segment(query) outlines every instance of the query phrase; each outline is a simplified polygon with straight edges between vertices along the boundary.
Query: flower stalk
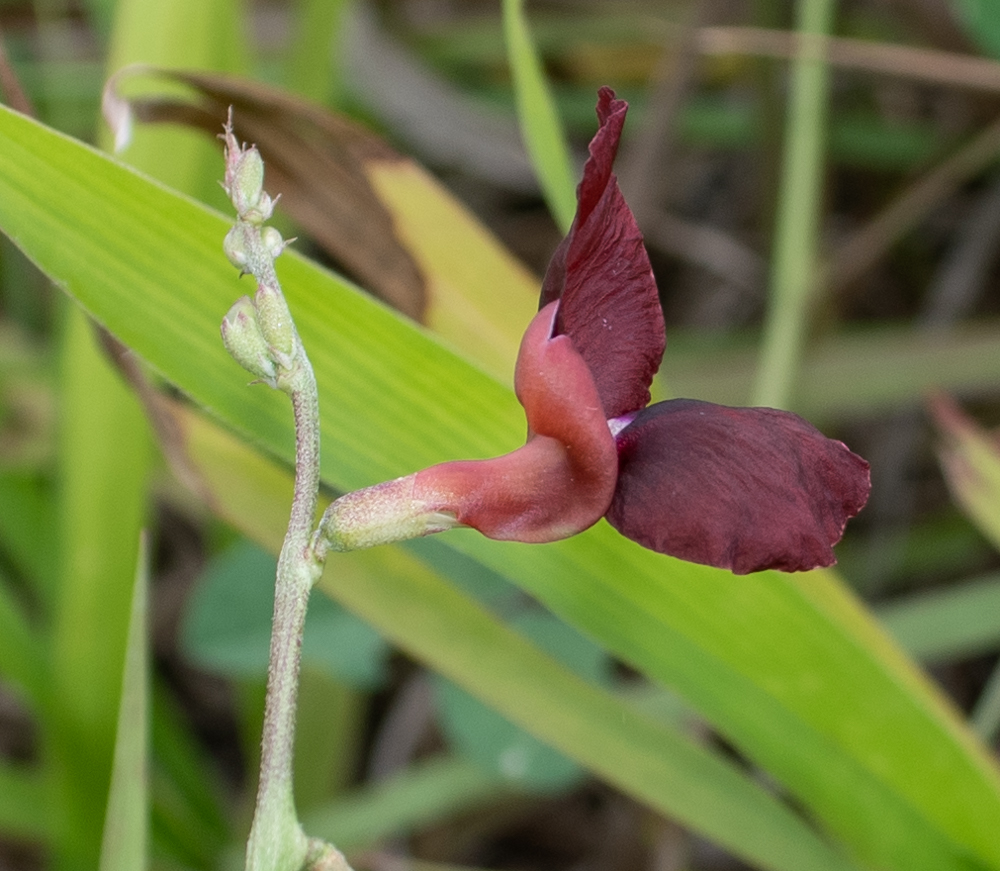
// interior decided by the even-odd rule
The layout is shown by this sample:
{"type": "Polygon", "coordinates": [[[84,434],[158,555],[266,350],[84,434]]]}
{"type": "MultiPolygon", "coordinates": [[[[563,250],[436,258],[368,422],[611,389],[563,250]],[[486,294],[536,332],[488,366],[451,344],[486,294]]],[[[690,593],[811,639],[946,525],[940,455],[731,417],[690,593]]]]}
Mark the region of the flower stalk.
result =
{"type": "Polygon", "coordinates": [[[246,871],[299,871],[303,869],[348,869],[345,859],[330,845],[306,837],[296,815],[293,790],[294,727],[303,629],[310,590],[322,572],[323,560],[314,553],[312,542],[320,475],[319,403],[315,376],[278,282],[273,262],[287,244],[274,228],[262,226],[272,213],[274,202],[263,190],[263,163],[255,147],[242,148],[232,132],[231,117],[224,130],[226,173],[224,187],[237,211],[237,221],[224,240],[224,251],[241,274],[251,274],[257,282],[255,295],[238,299],[224,319],[221,330],[224,343],[236,361],[263,382],[289,395],[293,409],[296,439],[295,485],[289,523],[277,566],[274,609],[257,800],[246,855],[246,871]]]}

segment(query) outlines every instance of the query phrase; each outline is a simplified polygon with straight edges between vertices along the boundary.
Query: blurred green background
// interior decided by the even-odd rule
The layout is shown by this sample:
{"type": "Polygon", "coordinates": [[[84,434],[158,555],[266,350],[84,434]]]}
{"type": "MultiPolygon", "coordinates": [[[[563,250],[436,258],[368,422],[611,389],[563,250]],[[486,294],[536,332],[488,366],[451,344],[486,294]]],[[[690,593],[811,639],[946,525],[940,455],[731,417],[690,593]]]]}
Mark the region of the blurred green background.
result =
{"type": "Polygon", "coordinates": [[[0,2],[0,89],[6,103],[73,141],[5,112],[0,120],[0,610],[0,868],[237,868],[252,813],[274,568],[289,496],[290,410],[225,359],[216,330],[230,302],[247,291],[220,251],[225,215],[219,124],[232,103],[239,134],[261,146],[281,230],[329,273],[288,254],[280,274],[321,383],[326,495],[407,473],[442,459],[498,454],[523,440],[523,420],[509,388],[514,356],[547,260],[570,221],[598,86],[611,85],[631,106],[616,170],[653,260],[669,334],[657,395],[792,408],[872,462],[873,496],[838,548],[838,571],[739,578],[639,551],[602,525],[571,542],[535,547],[484,542],[465,532],[331,561],[308,615],[295,784],[306,831],[332,839],[362,868],[659,869],[1000,869],[1000,668],[1000,451],[990,428],[1000,422],[1000,1],[609,2],[113,0],[0,2]],[[115,87],[136,102],[137,126],[120,160],[146,174],[140,178],[72,141],[112,148],[99,108],[106,78],[130,63],[203,75],[182,77],[134,68],[115,87]]]}

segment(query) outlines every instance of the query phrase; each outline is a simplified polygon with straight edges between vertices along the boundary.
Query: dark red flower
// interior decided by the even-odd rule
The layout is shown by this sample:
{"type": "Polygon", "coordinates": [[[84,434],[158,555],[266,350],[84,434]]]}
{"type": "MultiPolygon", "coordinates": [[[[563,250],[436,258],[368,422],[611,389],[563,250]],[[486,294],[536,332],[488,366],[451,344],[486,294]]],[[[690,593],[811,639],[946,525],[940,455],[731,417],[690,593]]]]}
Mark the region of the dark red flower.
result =
{"type": "Polygon", "coordinates": [[[491,538],[532,542],[554,541],[581,532],[604,517],[625,536],[652,550],[742,574],[769,568],[795,572],[835,563],[832,547],[841,538],[847,521],[865,505],[870,487],[868,463],[794,414],[767,408],[732,408],[691,400],[675,400],[649,405],[649,388],[665,348],[665,329],[654,278],[636,221],[621,194],[612,168],[628,105],[603,87],[596,109],[600,123],[578,191],[578,211],[570,231],[554,254],[543,283],[539,310],[522,339],[515,374],[515,391],[525,409],[529,430],[527,444],[509,454],[490,460],[449,462],[342,499],[340,527],[366,526],[372,500],[392,506],[395,528],[408,535],[427,534],[458,524],[473,527],[491,538]]]}

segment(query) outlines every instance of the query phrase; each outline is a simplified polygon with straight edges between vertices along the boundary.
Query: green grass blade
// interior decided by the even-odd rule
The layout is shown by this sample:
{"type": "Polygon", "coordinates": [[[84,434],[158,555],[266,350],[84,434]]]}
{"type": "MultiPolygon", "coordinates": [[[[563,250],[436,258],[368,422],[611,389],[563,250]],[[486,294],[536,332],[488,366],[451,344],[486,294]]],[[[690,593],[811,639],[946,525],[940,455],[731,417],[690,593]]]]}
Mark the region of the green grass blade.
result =
{"type": "MultiPolygon", "coordinates": [[[[293,773],[297,808],[304,814],[343,792],[346,786],[354,782],[360,749],[367,742],[370,710],[368,703],[371,697],[345,682],[331,678],[325,671],[304,665],[300,677],[300,688],[296,716],[296,753],[293,773]]],[[[331,599],[317,596],[316,601],[339,608],[331,599]]],[[[353,614],[350,618],[359,623],[353,614]]]]}
{"type": "Polygon", "coordinates": [[[319,103],[339,103],[343,86],[340,59],[342,55],[343,25],[350,10],[351,0],[300,0],[296,8],[294,44],[287,54],[285,84],[288,89],[319,103]]]}
{"type": "Polygon", "coordinates": [[[148,781],[147,760],[149,699],[147,653],[147,627],[148,551],[145,534],[140,541],[130,614],[113,765],[103,835],[99,871],[142,871],[146,866],[146,851],[148,820],[148,781]]]}
{"type": "Polygon", "coordinates": [[[457,757],[435,757],[415,764],[389,779],[358,790],[306,814],[303,823],[308,832],[338,845],[339,849],[346,851],[375,845],[386,838],[404,835],[456,813],[465,813],[518,792],[512,784],[468,761],[457,757]]]}
{"type": "Polygon", "coordinates": [[[135,544],[146,515],[146,487],[151,451],[146,421],[138,403],[96,345],[92,325],[75,306],[69,314],[63,348],[60,550],[62,559],[51,646],[53,717],[48,724],[54,775],[66,819],[58,830],[62,838],[58,851],[69,865],[96,867],[100,852],[100,836],[112,762],[135,561],[135,544]]]}
{"type": "Polygon", "coordinates": [[[1000,643],[1000,575],[989,575],[960,585],[918,594],[881,606],[876,612],[891,634],[914,656],[924,660],[942,660],[984,654],[995,651],[1000,643]]]}
{"type": "MultiPolygon", "coordinates": [[[[60,600],[55,609],[53,667],[58,713],[50,725],[55,792],[62,803],[57,865],[96,868],[102,850],[100,841],[114,750],[122,672],[135,568],[135,544],[145,520],[147,475],[152,453],[144,412],[93,341],[91,325],[75,310],[66,329],[63,369],[62,495],[60,600]]],[[[240,33],[237,0],[183,0],[153,5],[127,0],[117,5],[109,66],[140,61],[229,68],[235,64],[228,52],[238,52],[240,33]]],[[[128,157],[193,192],[217,192],[211,149],[195,137],[178,132],[167,145],[144,138],[142,130],[128,157]]]]}
{"type": "Polygon", "coordinates": [[[508,59],[514,82],[516,101],[522,134],[550,211],[563,233],[568,231],[576,211],[575,176],[561,123],[524,15],[524,0],[502,0],[503,22],[508,59]]]}
{"type": "Polygon", "coordinates": [[[5,837],[20,838],[46,843],[53,833],[48,787],[38,770],[12,764],[5,761],[0,761],[0,829],[5,837]]]}
{"type": "Polygon", "coordinates": [[[27,619],[23,606],[16,598],[7,579],[0,575],[0,675],[4,680],[24,692],[27,698],[36,705],[44,705],[48,691],[46,659],[42,641],[27,619]]]}
{"type": "Polygon", "coordinates": [[[152,689],[150,735],[151,739],[152,811],[151,841],[154,845],[167,839],[179,849],[170,855],[189,857],[193,867],[208,867],[215,862],[218,852],[232,835],[231,824],[223,807],[222,790],[205,751],[188,729],[183,715],[174,701],[162,688],[154,685],[152,689]]]}
{"type": "Polygon", "coordinates": [[[954,11],[959,22],[965,25],[966,32],[985,52],[995,58],[1000,57],[1000,4],[995,0],[962,0],[954,5],[954,11]]]}
{"type": "Polygon", "coordinates": [[[797,32],[800,39],[801,52],[792,64],[789,106],[777,216],[770,295],[760,367],[753,404],[782,408],[789,405],[804,343],[809,301],[813,295],[820,217],[829,70],[817,46],[810,38],[829,34],[833,17],[834,0],[799,0],[797,32]]]}
{"type": "MultiPolygon", "coordinates": [[[[130,64],[218,71],[235,74],[245,71],[247,64],[243,35],[242,0],[174,0],[151,4],[141,0],[119,0],[107,62],[108,75],[130,64]]],[[[132,141],[122,154],[124,160],[176,188],[219,207],[226,205],[227,201],[217,182],[217,150],[199,134],[176,126],[158,131],[139,126],[135,129],[132,141]]],[[[129,91],[142,86],[142,77],[132,77],[124,85],[129,91]]],[[[111,136],[102,124],[102,145],[110,148],[111,136]]]]}
{"type": "Polygon", "coordinates": [[[973,729],[986,741],[991,743],[995,741],[997,733],[1000,728],[1000,668],[995,667],[984,688],[970,716],[970,723],[973,729]]]}
{"type": "Polygon", "coordinates": [[[48,600],[55,582],[56,549],[49,546],[43,532],[52,528],[55,501],[50,483],[40,475],[7,472],[0,475],[0,541],[7,556],[20,573],[32,583],[34,590],[44,601],[48,600]]]}
{"type": "MultiPolygon", "coordinates": [[[[947,390],[963,395],[989,395],[1000,380],[1000,323],[986,320],[956,326],[940,335],[928,335],[915,343],[910,327],[887,326],[829,336],[813,344],[803,358],[793,409],[818,424],[823,420],[880,413],[888,409],[913,408],[933,389],[947,390]]],[[[716,336],[698,339],[697,335],[671,334],[662,368],[678,396],[693,397],[736,406],[751,403],[753,363],[756,353],[747,338],[720,343],[716,336]]]]}
{"type": "MultiPolygon", "coordinates": [[[[531,592],[561,617],[649,676],[671,686],[752,759],[762,765],[863,861],[883,868],[936,871],[980,866],[1000,869],[1000,780],[985,751],[830,574],[786,575],[767,573],[745,578],[678,562],[635,547],[602,524],[575,539],[545,547],[497,543],[459,530],[441,539],[531,592]]],[[[0,227],[123,340],[213,414],[287,461],[292,447],[287,403],[272,391],[246,385],[246,375],[226,356],[217,337],[218,323],[237,291],[231,269],[217,253],[228,222],[9,112],[0,112],[0,227]]],[[[446,458],[495,455],[523,441],[523,416],[511,392],[453,355],[417,328],[296,256],[281,257],[279,271],[317,372],[324,418],[324,480],[341,489],[384,480],[446,458]]],[[[463,684],[488,697],[482,646],[477,646],[463,684]]],[[[450,588],[437,589],[424,579],[408,599],[452,606],[450,588]]],[[[350,603],[355,609],[378,608],[384,586],[344,586],[342,599],[361,589],[366,601],[350,603]]],[[[608,728],[621,711],[596,702],[591,714],[608,728]]],[[[477,627],[478,619],[466,603],[454,605],[455,620],[477,627]]],[[[416,627],[410,645],[429,644],[436,622],[416,627]]],[[[514,708],[520,691],[509,684],[495,692],[514,708]]],[[[591,700],[590,688],[576,696],[584,711],[591,700]]],[[[643,795],[643,769],[637,768],[635,790],[643,795]]],[[[414,620],[402,609],[397,620],[414,620]]]]}
{"type": "Polygon", "coordinates": [[[930,404],[943,440],[938,451],[947,482],[956,502],[976,527],[996,548],[1000,550],[1000,453],[994,436],[964,414],[958,406],[945,396],[939,395],[930,404]]]}

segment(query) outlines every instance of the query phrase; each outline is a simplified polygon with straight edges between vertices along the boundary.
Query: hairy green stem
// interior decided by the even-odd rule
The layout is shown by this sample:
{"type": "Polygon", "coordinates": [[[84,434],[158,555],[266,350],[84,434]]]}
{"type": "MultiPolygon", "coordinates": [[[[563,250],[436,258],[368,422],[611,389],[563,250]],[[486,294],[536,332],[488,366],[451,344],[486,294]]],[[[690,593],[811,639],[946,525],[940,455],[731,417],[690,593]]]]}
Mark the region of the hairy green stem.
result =
{"type": "Polygon", "coordinates": [[[296,433],[296,472],[294,493],[289,524],[278,563],[263,731],[260,775],[255,816],[247,846],[246,871],[297,871],[304,865],[308,845],[295,811],[293,789],[294,732],[302,637],[309,595],[318,572],[310,547],[319,481],[319,425],[318,396],[314,374],[300,342],[296,341],[296,368],[287,390],[292,401],[296,433]]]}

